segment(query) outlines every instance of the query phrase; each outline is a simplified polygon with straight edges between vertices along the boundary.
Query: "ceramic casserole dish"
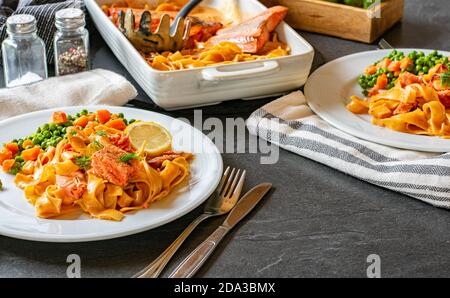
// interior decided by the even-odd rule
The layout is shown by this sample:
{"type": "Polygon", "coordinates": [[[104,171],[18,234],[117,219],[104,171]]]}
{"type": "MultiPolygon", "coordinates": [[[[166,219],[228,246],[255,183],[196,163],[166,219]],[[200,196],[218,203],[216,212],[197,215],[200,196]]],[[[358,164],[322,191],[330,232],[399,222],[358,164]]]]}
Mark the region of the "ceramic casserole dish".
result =
{"type": "MultiPolygon", "coordinates": [[[[284,22],[279,25],[276,31],[279,35],[279,39],[287,43],[291,49],[291,55],[272,59],[190,69],[173,71],[160,71],[152,68],[119,30],[114,25],[101,9],[101,5],[117,3],[117,0],[85,0],[85,4],[98,30],[115,55],[142,88],[156,104],[167,110],[172,110],[200,106],[216,104],[226,100],[267,96],[280,93],[301,87],[306,81],[310,71],[314,54],[312,46],[308,43],[294,30],[284,22]]],[[[263,11],[267,8],[256,0],[236,0],[237,8],[242,16],[253,16],[263,11]]],[[[223,0],[204,0],[201,5],[218,9],[223,8],[223,0]]]]}

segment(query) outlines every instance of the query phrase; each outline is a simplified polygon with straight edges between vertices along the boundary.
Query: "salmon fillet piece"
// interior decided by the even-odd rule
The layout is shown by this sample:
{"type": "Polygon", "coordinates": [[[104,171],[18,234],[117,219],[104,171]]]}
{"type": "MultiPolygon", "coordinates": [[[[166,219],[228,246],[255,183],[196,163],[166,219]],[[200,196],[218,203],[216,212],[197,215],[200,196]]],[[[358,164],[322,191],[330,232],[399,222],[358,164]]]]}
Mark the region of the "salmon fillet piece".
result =
{"type": "Polygon", "coordinates": [[[84,176],[81,171],[77,171],[68,176],[56,175],[56,184],[60,186],[63,191],[68,198],[77,199],[81,198],[87,187],[87,184],[84,176]]]}
{"type": "Polygon", "coordinates": [[[219,30],[215,36],[208,40],[208,43],[214,45],[226,41],[236,43],[245,53],[257,53],[266,43],[270,39],[270,35],[283,20],[287,16],[288,9],[283,6],[275,6],[258,15],[235,26],[219,30]]]}
{"type": "Polygon", "coordinates": [[[123,187],[128,183],[129,179],[135,175],[138,169],[138,162],[134,159],[127,163],[120,161],[120,157],[129,153],[113,145],[109,145],[98,151],[93,154],[91,158],[91,170],[94,175],[102,178],[116,185],[123,187]]]}

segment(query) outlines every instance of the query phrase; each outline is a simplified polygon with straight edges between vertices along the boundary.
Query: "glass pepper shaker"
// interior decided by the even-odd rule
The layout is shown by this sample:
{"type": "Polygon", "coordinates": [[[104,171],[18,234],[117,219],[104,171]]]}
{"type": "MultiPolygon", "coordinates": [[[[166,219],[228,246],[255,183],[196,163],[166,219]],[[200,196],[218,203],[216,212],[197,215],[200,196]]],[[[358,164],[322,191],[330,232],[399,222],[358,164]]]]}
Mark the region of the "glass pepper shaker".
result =
{"type": "Polygon", "coordinates": [[[47,67],[46,60],[45,45],[41,38],[39,38],[36,32],[36,21],[33,15],[19,14],[8,18],[6,24],[8,37],[2,42],[2,55],[4,70],[4,76],[6,87],[12,87],[27,84],[42,80],[47,78],[47,67]]]}
{"type": "Polygon", "coordinates": [[[55,69],[55,75],[64,75],[76,73],[88,70],[89,68],[89,37],[88,32],[85,28],[85,17],[83,11],[77,8],[68,8],[57,11],[55,18],[55,23],[57,30],[54,37],[55,69]]]}

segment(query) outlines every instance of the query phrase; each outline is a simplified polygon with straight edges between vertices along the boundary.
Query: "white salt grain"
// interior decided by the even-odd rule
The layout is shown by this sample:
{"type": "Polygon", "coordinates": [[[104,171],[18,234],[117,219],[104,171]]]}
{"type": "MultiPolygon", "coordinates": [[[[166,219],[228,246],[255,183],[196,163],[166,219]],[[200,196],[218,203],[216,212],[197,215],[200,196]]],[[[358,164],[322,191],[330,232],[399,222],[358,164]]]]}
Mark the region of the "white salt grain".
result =
{"type": "Polygon", "coordinates": [[[21,77],[14,80],[10,82],[9,83],[7,87],[14,87],[22,85],[28,84],[42,80],[43,78],[38,75],[38,74],[30,72],[27,72],[26,74],[21,77]]]}

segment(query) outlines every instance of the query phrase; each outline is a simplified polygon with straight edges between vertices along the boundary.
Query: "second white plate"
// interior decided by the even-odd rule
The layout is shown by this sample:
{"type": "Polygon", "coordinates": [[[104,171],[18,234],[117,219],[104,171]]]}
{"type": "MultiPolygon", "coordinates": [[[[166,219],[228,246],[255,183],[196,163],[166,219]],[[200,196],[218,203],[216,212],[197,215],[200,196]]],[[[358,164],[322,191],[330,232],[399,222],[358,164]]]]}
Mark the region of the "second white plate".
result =
{"type": "MultiPolygon", "coordinates": [[[[305,95],[309,105],[314,112],[324,120],[339,129],[356,137],[377,143],[404,149],[432,152],[450,152],[450,140],[437,137],[415,135],[393,131],[389,129],[376,126],[371,123],[371,117],[367,115],[355,115],[346,109],[346,105],[349,101],[351,95],[355,95],[362,96],[360,87],[357,82],[359,76],[367,66],[389,54],[392,50],[377,50],[348,55],[332,61],[322,66],[313,73],[308,80],[305,86],[305,95]]],[[[397,49],[407,54],[414,50],[423,52],[428,55],[432,50],[412,49],[397,49]]],[[[440,51],[439,53],[449,56],[450,52],[440,51]]]]}

